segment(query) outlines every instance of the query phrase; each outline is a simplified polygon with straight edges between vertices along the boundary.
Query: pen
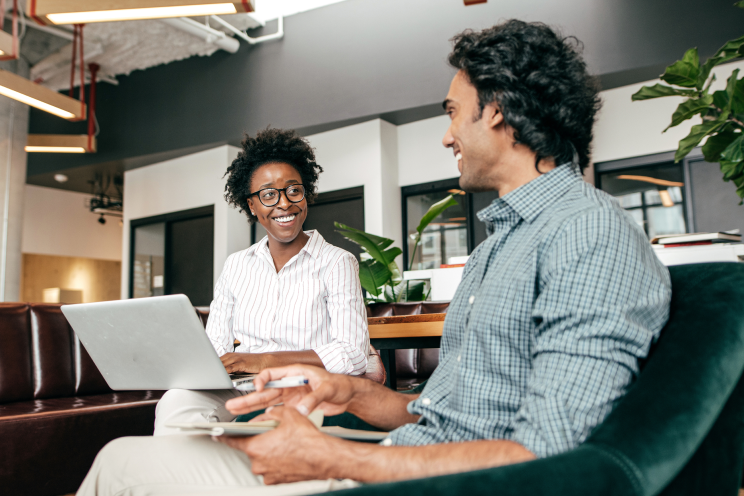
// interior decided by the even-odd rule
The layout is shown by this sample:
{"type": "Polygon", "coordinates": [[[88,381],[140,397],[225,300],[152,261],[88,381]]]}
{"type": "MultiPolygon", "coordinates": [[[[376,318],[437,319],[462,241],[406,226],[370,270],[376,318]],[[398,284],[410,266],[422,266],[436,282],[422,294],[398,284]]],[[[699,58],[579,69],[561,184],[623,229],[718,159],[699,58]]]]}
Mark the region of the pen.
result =
{"type": "MultiPolygon", "coordinates": [[[[264,385],[264,389],[271,388],[284,388],[299,387],[308,384],[308,379],[303,376],[289,376],[291,377],[286,377],[279,380],[271,381],[264,385]]],[[[254,384],[252,383],[242,384],[236,387],[235,389],[243,391],[256,391],[254,384]]]]}

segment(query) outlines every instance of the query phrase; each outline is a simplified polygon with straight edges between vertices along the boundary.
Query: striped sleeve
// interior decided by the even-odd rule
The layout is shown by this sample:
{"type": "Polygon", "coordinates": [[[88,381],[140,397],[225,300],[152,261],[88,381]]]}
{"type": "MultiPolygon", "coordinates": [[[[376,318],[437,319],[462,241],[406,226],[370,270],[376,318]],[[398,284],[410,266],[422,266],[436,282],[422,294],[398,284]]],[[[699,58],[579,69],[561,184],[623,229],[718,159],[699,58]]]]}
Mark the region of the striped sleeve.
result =
{"type": "Polygon", "coordinates": [[[207,334],[212,344],[219,356],[233,351],[233,345],[235,338],[232,330],[235,304],[235,297],[230,287],[230,283],[231,275],[238,263],[238,258],[239,252],[230,256],[226,261],[221,274],[215,286],[214,291],[213,300],[210,306],[210,311],[206,329],[207,334]]]}
{"type": "Polygon", "coordinates": [[[359,277],[358,263],[355,257],[347,252],[342,252],[326,277],[329,342],[314,349],[328,371],[335,373],[358,375],[365,373],[367,365],[367,358],[369,351],[369,337],[365,307],[359,277]]]}

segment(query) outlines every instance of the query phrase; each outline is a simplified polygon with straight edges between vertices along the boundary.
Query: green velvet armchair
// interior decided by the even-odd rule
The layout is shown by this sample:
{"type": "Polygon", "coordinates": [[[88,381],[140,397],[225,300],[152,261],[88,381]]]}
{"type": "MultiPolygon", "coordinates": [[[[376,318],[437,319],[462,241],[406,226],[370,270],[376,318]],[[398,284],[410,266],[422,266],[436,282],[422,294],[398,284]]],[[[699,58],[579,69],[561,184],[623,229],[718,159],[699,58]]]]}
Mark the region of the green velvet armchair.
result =
{"type": "Polygon", "coordinates": [[[466,495],[593,496],[629,495],[736,495],[740,486],[744,454],[744,385],[740,379],[744,368],[744,264],[716,263],[670,267],[673,293],[670,319],[643,367],[639,378],[609,416],[580,447],[564,454],[516,465],[431,478],[365,486],[336,494],[353,496],[403,494],[407,496],[466,495]]]}

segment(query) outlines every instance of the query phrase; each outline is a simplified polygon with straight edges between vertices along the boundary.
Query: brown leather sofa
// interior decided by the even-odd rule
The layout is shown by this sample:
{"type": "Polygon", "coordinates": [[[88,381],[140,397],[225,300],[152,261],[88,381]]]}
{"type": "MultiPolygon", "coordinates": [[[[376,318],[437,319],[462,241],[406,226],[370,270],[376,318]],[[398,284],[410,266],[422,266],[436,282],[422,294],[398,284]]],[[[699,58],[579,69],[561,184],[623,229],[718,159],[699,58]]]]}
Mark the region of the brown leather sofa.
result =
{"type": "MultiPolygon", "coordinates": [[[[24,495],[55,496],[76,492],[98,452],[108,442],[121,436],[152,435],[155,406],[164,391],[112,391],[61,313],[60,305],[44,304],[0,303],[0,496],[24,495]]],[[[385,371],[375,351],[364,377],[385,383],[385,371]]],[[[197,308],[197,313],[206,325],[208,308],[197,308]]]]}
{"type": "Polygon", "coordinates": [[[0,308],[0,494],[5,496],[20,495],[59,495],[76,492],[98,451],[108,442],[122,436],[152,434],[155,406],[163,391],[115,392],[111,390],[68,324],[60,310],[60,305],[43,304],[1,303],[0,308]]]}
{"type": "MultiPolygon", "coordinates": [[[[439,348],[424,348],[422,349],[407,349],[395,350],[396,385],[398,390],[406,390],[414,388],[430,377],[439,362],[439,348]]],[[[377,303],[367,306],[367,317],[384,317],[441,313],[446,313],[450,302],[426,302],[377,303]]]]}

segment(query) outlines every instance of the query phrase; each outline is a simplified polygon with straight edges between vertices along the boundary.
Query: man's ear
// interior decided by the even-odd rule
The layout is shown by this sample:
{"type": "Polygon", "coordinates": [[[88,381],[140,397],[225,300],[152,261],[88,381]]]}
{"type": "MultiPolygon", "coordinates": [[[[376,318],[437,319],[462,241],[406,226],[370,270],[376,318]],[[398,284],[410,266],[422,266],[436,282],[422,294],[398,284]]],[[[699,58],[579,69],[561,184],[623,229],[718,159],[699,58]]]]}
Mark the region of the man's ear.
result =
{"type": "Polygon", "coordinates": [[[495,128],[501,125],[504,121],[503,115],[499,108],[494,104],[485,105],[482,114],[482,118],[489,128],[495,128]]]}

